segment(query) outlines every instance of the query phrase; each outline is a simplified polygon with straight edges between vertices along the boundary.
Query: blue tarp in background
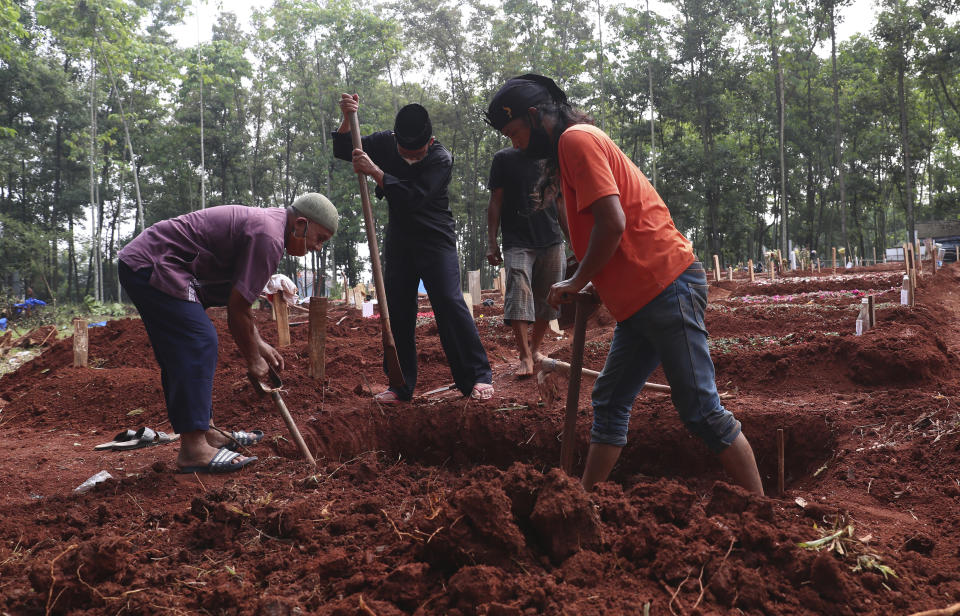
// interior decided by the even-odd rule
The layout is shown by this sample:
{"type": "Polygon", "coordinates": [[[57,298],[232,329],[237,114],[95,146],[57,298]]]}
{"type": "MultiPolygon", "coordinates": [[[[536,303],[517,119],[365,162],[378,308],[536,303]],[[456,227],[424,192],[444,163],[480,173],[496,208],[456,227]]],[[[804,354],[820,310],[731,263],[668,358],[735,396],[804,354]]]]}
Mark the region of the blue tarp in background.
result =
{"type": "Polygon", "coordinates": [[[43,301],[35,298],[29,298],[22,302],[13,305],[17,313],[21,312],[25,309],[29,309],[35,307],[41,306],[45,306],[47,304],[43,301]]]}

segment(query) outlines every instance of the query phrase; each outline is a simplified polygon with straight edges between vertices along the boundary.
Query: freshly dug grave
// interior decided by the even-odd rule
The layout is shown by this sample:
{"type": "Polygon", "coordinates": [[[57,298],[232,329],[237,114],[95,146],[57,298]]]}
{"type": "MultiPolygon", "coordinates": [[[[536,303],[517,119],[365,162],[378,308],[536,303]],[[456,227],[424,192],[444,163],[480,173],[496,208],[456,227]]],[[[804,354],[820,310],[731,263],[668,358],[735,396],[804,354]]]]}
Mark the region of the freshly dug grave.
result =
{"type": "MultiPolygon", "coordinates": [[[[875,330],[854,337],[857,297],[778,302],[771,310],[737,298],[885,288],[869,267],[834,279],[787,278],[777,294],[745,281],[721,283],[731,294],[707,309],[719,386],[751,441],[770,497],[757,498],[729,485],[714,459],[681,425],[667,395],[642,393],[635,404],[628,444],[609,482],[590,495],[558,469],[563,400],[541,400],[535,378],[516,379],[512,334],[487,306],[477,322],[493,367],[496,397],[480,404],[448,391],[398,407],[378,407],[369,395],[383,387],[378,323],[334,303],[329,320],[325,382],[307,376],[306,325],[293,327],[294,345],[285,348],[284,396],[320,466],[314,470],[303,462],[270,401],[253,394],[221,311],[209,311],[220,335],[220,359],[214,393],[215,422],[226,428],[263,428],[268,439],[251,450],[260,460],[235,476],[175,475],[176,444],[122,452],[93,451],[120,430],[144,425],[168,432],[159,375],[141,322],[124,319],[90,331],[91,369],[74,369],[69,339],[0,380],[0,470],[6,488],[0,502],[0,611],[12,614],[192,613],[235,614],[643,614],[760,614],[906,614],[960,602],[960,537],[955,512],[960,501],[960,312],[960,270],[953,266],[921,278],[917,308],[901,308],[884,295],[875,330]],[[784,430],[786,495],[776,495],[778,429],[784,430]],[[838,530],[843,552],[797,546],[838,530]],[[116,477],[81,495],[71,490],[100,469],[116,477]]],[[[419,326],[420,392],[448,385],[451,377],[430,318],[419,326]]],[[[614,325],[602,311],[589,330],[585,364],[600,369],[614,325]]],[[[589,432],[589,380],[585,380],[578,419],[577,472],[581,471],[589,432]]],[[[552,356],[569,360],[569,337],[546,342],[552,356]]],[[[272,343],[277,337],[268,313],[257,313],[262,333],[272,343]]],[[[890,266],[878,275],[897,278],[890,266]]]]}

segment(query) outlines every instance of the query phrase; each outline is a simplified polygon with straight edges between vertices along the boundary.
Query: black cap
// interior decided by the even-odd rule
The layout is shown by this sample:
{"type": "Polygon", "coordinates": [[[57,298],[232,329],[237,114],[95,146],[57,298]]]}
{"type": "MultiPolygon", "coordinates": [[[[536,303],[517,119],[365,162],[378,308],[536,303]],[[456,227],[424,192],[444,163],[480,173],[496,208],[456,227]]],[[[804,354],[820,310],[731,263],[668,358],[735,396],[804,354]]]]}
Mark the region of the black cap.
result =
{"type": "Polygon", "coordinates": [[[398,145],[409,150],[415,150],[425,146],[432,136],[432,125],[427,110],[419,104],[413,103],[402,107],[395,118],[394,133],[398,145]]]}
{"type": "Polygon", "coordinates": [[[495,129],[500,130],[511,120],[524,115],[527,109],[544,103],[567,104],[567,96],[552,79],[541,75],[531,73],[509,79],[497,92],[493,97],[485,114],[485,121],[495,129]]]}

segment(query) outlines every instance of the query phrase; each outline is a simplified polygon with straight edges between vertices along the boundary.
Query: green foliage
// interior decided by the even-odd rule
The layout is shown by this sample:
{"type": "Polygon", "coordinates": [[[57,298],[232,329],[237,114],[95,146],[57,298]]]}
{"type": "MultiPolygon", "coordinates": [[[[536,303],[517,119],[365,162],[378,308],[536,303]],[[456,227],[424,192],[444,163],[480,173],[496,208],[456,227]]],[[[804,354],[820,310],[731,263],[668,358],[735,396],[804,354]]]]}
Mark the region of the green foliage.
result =
{"type": "MultiPolygon", "coordinates": [[[[479,119],[491,93],[510,76],[534,70],[554,77],[577,106],[590,113],[651,179],[702,259],[738,263],[777,246],[784,226],[792,243],[823,254],[835,245],[864,255],[904,240],[912,219],[956,218],[960,209],[960,29],[945,3],[883,0],[875,30],[838,43],[837,64],[841,161],[834,148],[833,67],[828,55],[831,15],[840,20],[845,4],[764,0],[669,0],[669,10],[649,13],[636,3],[606,7],[586,0],[378,0],[276,0],[244,21],[221,10],[210,41],[188,48],[179,47],[168,29],[190,18],[187,0],[39,0],[34,4],[0,0],[0,255],[0,290],[31,285],[40,297],[79,302],[93,290],[91,225],[98,226],[105,302],[117,299],[116,252],[135,232],[135,193],[120,113],[121,102],[133,146],[146,224],[182,214],[206,205],[241,203],[257,207],[285,206],[306,190],[327,193],[341,211],[341,229],[312,266],[351,284],[369,278],[356,178],[348,163],[333,160],[329,135],[341,122],[336,102],[341,92],[360,93],[362,131],[389,130],[398,107],[414,100],[430,109],[436,136],[455,156],[450,193],[463,269],[482,269],[486,281],[493,272],[485,263],[487,179],[491,157],[508,142],[479,119]],[[786,216],[781,215],[777,68],[783,72],[786,216]],[[91,103],[97,128],[92,207],[89,184],[91,103]],[[844,168],[846,200],[841,208],[837,171],[844,168]],[[898,103],[898,80],[904,78],[903,106],[898,103]],[[201,172],[200,119],[204,126],[201,172]]],[[[373,203],[381,240],[388,215],[384,201],[373,203]]],[[[287,259],[281,269],[290,273],[301,264],[287,259]]]]}

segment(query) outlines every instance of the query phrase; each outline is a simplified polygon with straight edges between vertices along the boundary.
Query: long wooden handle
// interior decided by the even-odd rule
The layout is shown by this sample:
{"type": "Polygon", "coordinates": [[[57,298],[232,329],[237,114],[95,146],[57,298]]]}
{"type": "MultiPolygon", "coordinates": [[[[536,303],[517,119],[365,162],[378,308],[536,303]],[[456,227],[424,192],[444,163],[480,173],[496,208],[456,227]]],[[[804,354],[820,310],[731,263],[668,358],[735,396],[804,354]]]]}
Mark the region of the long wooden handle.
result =
{"type": "Polygon", "coordinates": [[[567,396],[565,418],[561,446],[561,467],[569,475],[573,474],[574,449],[576,438],[576,418],[578,410],[583,363],[583,355],[585,343],[585,335],[588,312],[587,304],[593,301],[591,295],[587,293],[578,293],[576,300],[576,311],[573,340],[571,350],[571,362],[567,396]]]}
{"type": "Polygon", "coordinates": [[[288,429],[292,436],[297,446],[305,458],[312,466],[316,466],[316,462],[305,442],[300,432],[280,395],[279,391],[273,389],[271,396],[276,406],[280,412],[288,429]]]}
{"type": "MultiPolygon", "coordinates": [[[[382,271],[367,180],[364,174],[358,172],[358,179],[373,274],[386,357],[387,361],[387,368],[390,385],[394,387],[402,387],[405,383],[397,354],[396,347],[390,323],[389,312],[383,279],[382,271]]],[[[351,137],[353,149],[362,149],[362,143],[357,112],[348,112],[347,117],[351,131],[351,137]]]]}
{"type": "MultiPolygon", "coordinates": [[[[549,372],[555,370],[564,374],[569,374],[571,370],[571,364],[552,358],[548,358],[541,361],[544,372],[549,372]]],[[[672,391],[670,385],[665,385],[647,382],[642,389],[647,389],[667,393],[672,391]]],[[[597,378],[601,372],[585,368],[582,368],[581,372],[583,376],[597,378]]]]}

